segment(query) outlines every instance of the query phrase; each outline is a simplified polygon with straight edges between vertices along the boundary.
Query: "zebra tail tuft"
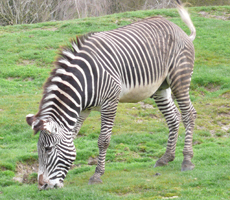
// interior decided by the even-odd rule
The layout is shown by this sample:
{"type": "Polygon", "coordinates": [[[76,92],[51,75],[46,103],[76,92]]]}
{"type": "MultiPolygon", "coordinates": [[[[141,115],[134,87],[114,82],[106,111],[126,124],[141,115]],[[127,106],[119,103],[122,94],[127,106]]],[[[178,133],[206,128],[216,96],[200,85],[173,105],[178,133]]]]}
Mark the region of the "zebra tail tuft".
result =
{"type": "Polygon", "coordinates": [[[176,0],[177,8],[183,22],[187,25],[191,32],[190,36],[188,37],[193,41],[195,39],[196,35],[196,31],[195,26],[194,26],[192,21],[188,12],[184,7],[180,0],[176,0]]]}

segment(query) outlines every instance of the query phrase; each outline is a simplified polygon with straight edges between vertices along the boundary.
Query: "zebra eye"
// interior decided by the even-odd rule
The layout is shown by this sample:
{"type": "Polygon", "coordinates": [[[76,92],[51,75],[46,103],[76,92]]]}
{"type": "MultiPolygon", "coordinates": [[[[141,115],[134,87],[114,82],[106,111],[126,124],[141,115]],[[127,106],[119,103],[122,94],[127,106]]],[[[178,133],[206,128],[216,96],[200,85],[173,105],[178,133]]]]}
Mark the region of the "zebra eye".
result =
{"type": "Polygon", "coordinates": [[[50,153],[52,151],[52,147],[45,147],[45,152],[50,153]]]}

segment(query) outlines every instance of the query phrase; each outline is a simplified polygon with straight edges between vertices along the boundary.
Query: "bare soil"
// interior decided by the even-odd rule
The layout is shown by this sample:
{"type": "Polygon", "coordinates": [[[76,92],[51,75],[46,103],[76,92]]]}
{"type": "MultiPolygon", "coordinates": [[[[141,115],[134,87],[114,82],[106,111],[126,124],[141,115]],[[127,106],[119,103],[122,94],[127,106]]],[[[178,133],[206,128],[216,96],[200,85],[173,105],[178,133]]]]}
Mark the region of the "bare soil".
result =
{"type": "Polygon", "coordinates": [[[37,161],[36,161],[32,163],[30,161],[29,165],[28,163],[18,163],[16,167],[16,175],[13,179],[21,183],[29,184],[33,184],[37,182],[37,174],[39,165],[37,161]]]}
{"type": "Polygon", "coordinates": [[[223,15],[215,15],[211,13],[203,11],[199,12],[200,15],[206,18],[213,18],[223,20],[230,20],[230,14],[228,13],[223,12],[223,15]]]}
{"type": "Polygon", "coordinates": [[[139,102],[137,103],[141,105],[141,108],[146,109],[153,109],[153,106],[149,104],[145,104],[144,102],[139,102]]]}

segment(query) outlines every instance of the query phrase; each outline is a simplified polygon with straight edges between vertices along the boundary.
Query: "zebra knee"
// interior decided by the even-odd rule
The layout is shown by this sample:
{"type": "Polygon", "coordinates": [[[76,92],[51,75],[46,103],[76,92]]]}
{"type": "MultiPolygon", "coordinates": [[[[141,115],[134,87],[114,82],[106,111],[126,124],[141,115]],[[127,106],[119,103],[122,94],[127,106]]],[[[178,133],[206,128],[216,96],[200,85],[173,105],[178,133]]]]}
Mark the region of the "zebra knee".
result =
{"type": "Polygon", "coordinates": [[[193,110],[192,110],[194,121],[197,117],[197,113],[194,107],[193,106],[193,110]]]}
{"type": "Polygon", "coordinates": [[[98,143],[98,144],[99,149],[107,149],[110,143],[110,136],[105,138],[99,136],[98,143]]]}
{"type": "Polygon", "coordinates": [[[181,118],[181,113],[180,112],[175,105],[174,110],[174,112],[177,119],[177,122],[180,123],[182,116],[181,118]]]}
{"type": "Polygon", "coordinates": [[[192,123],[195,123],[195,119],[197,118],[197,113],[194,107],[192,106],[190,110],[190,120],[194,122],[192,123]]]}

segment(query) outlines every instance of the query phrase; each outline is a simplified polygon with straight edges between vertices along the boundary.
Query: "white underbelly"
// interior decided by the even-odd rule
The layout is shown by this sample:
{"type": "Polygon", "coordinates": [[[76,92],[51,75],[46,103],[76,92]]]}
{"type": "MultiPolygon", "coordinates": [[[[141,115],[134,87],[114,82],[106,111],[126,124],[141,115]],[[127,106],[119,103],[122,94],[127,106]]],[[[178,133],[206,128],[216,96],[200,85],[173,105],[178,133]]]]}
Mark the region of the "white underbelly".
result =
{"type": "Polygon", "coordinates": [[[129,88],[124,85],[122,85],[122,89],[119,98],[119,102],[128,103],[134,103],[145,99],[148,98],[155,93],[160,86],[162,82],[163,81],[158,81],[157,83],[153,83],[146,86],[137,86],[133,88],[129,88]]]}

